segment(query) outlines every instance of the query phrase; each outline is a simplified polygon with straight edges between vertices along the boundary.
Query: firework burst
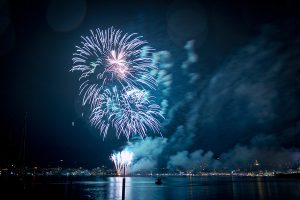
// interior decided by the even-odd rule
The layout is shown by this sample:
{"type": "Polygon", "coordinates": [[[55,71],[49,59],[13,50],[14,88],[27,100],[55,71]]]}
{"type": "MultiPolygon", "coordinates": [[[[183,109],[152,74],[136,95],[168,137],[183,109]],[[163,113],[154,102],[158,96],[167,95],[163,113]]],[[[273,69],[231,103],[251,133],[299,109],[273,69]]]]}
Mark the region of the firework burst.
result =
{"type": "Polygon", "coordinates": [[[159,106],[153,101],[153,97],[148,94],[145,90],[140,90],[136,88],[125,88],[120,99],[121,106],[114,118],[114,122],[116,130],[118,137],[122,133],[124,133],[128,140],[131,135],[139,133],[142,138],[146,136],[147,129],[149,129],[153,132],[160,133],[159,128],[160,124],[157,118],[162,118],[159,106]]]}
{"type": "MultiPolygon", "coordinates": [[[[82,96],[82,106],[89,105],[91,110],[90,119],[90,123],[99,129],[104,139],[109,129],[114,129],[118,138],[123,133],[127,139],[134,134],[138,134],[143,138],[148,130],[159,133],[159,128],[160,124],[157,118],[161,118],[160,107],[153,101],[154,97],[150,96],[149,92],[157,87],[156,81],[151,74],[150,71],[157,68],[153,64],[152,57],[145,55],[141,56],[143,49],[147,43],[135,34],[124,34],[119,30],[111,28],[103,31],[97,29],[88,36],[82,37],[82,41],[80,46],[76,46],[76,51],[73,55],[73,65],[71,71],[77,71],[81,72],[79,79],[81,83],[79,94],[82,96]]],[[[148,52],[152,52],[152,48],[147,47],[148,52]]]]}
{"type": "Polygon", "coordinates": [[[138,90],[140,89],[129,87],[131,88],[125,88],[120,92],[115,88],[111,91],[107,89],[95,99],[92,104],[92,112],[90,120],[92,125],[93,125],[99,129],[103,135],[105,137],[110,126],[115,129],[116,134],[118,138],[121,134],[125,135],[128,140],[131,136],[135,134],[139,134],[142,138],[146,136],[147,129],[153,132],[160,133],[159,128],[160,127],[159,118],[163,118],[160,111],[160,107],[153,101],[153,97],[148,94],[145,90],[138,90]]]}
{"type": "Polygon", "coordinates": [[[117,174],[117,175],[121,175],[122,172],[125,172],[125,174],[127,170],[132,161],[133,157],[133,153],[126,150],[124,150],[124,151],[116,153],[114,153],[110,156],[110,160],[114,163],[117,174]]]}
{"type": "Polygon", "coordinates": [[[89,99],[93,97],[93,91],[100,89],[106,89],[112,85],[127,86],[140,86],[154,89],[156,86],[156,82],[149,72],[149,71],[156,67],[152,65],[151,66],[152,58],[147,56],[139,57],[142,52],[142,47],[148,43],[145,41],[141,40],[141,37],[135,37],[136,34],[122,34],[122,31],[111,28],[103,31],[97,28],[95,32],[91,31],[90,36],[82,37],[81,46],[76,46],[76,51],[73,58],[73,66],[71,71],[80,71],[81,73],[79,80],[85,80],[81,86],[81,93],[85,93],[84,104],[89,99]]]}

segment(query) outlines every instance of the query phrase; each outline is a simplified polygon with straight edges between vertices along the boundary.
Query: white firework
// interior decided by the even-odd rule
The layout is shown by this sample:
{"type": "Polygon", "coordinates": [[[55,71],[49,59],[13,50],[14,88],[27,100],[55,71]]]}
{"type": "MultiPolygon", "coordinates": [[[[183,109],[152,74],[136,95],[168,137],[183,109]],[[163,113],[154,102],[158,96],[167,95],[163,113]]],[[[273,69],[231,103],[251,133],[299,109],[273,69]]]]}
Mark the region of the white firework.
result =
{"type": "Polygon", "coordinates": [[[79,80],[83,81],[81,88],[81,94],[84,93],[83,104],[84,104],[93,97],[96,90],[105,89],[113,85],[117,85],[121,87],[133,86],[146,87],[153,89],[156,87],[156,81],[149,72],[156,67],[152,65],[152,58],[148,56],[140,57],[142,51],[142,47],[148,43],[142,40],[140,36],[136,37],[137,34],[122,34],[122,32],[113,28],[108,29],[103,31],[97,28],[95,32],[91,31],[91,35],[89,36],[82,37],[81,46],[76,46],[76,51],[73,58],[73,65],[71,71],[80,71],[81,73],[79,80]]]}
{"type": "MultiPolygon", "coordinates": [[[[90,119],[91,124],[100,130],[100,134],[105,138],[109,130],[115,130],[118,139],[122,133],[128,139],[134,134],[138,134],[144,139],[148,130],[156,133],[160,133],[159,129],[160,125],[159,119],[162,118],[160,107],[153,101],[154,97],[150,96],[148,90],[154,90],[157,86],[156,81],[149,71],[157,69],[153,64],[152,58],[150,53],[142,56],[143,50],[146,46],[147,42],[142,40],[140,36],[136,36],[136,34],[124,34],[119,30],[112,28],[102,31],[98,28],[88,36],[82,37],[82,41],[80,46],[76,46],[76,51],[73,55],[73,65],[71,71],[77,71],[81,72],[79,80],[81,83],[79,90],[82,97],[82,106],[89,105],[91,110],[90,119]]],[[[153,48],[147,47],[147,52],[151,52],[153,48]]]]}

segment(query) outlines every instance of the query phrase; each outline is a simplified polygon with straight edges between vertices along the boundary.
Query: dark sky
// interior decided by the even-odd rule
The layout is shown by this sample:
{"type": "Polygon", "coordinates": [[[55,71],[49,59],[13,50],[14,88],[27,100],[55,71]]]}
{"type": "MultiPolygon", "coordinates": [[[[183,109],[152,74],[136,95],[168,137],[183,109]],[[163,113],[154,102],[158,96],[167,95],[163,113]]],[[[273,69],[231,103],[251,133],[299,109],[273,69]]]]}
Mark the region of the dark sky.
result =
{"type": "Polygon", "coordinates": [[[69,72],[72,65],[72,55],[81,40],[80,36],[88,34],[90,29],[114,27],[130,33],[135,32],[140,34],[158,51],[168,52],[171,56],[169,61],[172,65],[172,84],[168,95],[158,98],[166,98],[169,103],[165,121],[162,127],[162,133],[169,140],[162,152],[165,156],[157,156],[161,163],[176,164],[174,159],[169,160],[169,156],[180,155],[180,151],[195,152],[199,149],[213,152],[215,157],[222,156],[230,163],[235,161],[227,159],[245,150],[259,152],[279,152],[281,157],[283,152],[299,152],[300,135],[300,49],[300,20],[296,0],[276,1],[272,0],[250,1],[146,1],[83,1],[10,1],[0,0],[0,53],[1,79],[0,165],[21,162],[22,138],[25,116],[27,112],[26,164],[43,166],[56,165],[62,158],[66,166],[95,167],[102,164],[111,165],[108,156],[113,150],[118,150],[128,142],[124,136],[118,140],[112,132],[103,140],[95,128],[90,126],[85,115],[82,119],[81,114],[84,110],[80,105],[78,74],[69,72]],[[189,51],[198,54],[197,63],[190,63],[184,74],[182,65],[187,59],[189,51]],[[188,40],[194,40],[194,49],[185,49],[184,46],[188,40]],[[198,77],[192,84],[188,83],[192,74],[198,77]],[[275,147],[270,149],[262,149],[258,145],[275,147]],[[181,147],[172,144],[176,141],[181,147]]]}

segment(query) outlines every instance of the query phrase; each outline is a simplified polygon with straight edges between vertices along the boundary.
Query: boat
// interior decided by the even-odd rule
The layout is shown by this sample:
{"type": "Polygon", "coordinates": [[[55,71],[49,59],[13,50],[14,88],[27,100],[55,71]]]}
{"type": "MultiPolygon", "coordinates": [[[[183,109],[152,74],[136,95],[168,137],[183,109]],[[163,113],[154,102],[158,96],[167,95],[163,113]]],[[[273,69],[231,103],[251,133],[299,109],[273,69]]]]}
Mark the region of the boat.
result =
{"type": "Polygon", "coordinates": [[[162,184],[161,178],[159,177],[158,177],[155,182],[155,184],[160,185],[162,184]]]}

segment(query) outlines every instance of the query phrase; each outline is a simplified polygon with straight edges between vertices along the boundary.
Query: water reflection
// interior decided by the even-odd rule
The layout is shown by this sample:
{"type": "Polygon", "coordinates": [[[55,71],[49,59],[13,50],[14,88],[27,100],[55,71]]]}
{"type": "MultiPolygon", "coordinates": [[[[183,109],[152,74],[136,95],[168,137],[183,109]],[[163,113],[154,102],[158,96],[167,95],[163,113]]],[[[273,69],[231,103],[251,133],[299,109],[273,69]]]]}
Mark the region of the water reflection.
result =
{"type": "Polygon", "coordinates": [[[109,177],[108,179],[108,183],[107,188],[108,194],[107,199],[121,199],[122,195],[122,177],[109,177]]]}
{"type": "Polygon", "coordinates": [[[258,177],[257,180],[257,188],[258,192],[259,200],[264,200],[265,198],[265,184],[266,183],[262,182],[262,178],[258,177]]]}
{"type": "MultiPolygon", "coordinates": [[[[166,177],[162,179],[163,185],[155,185],[155,177],[126,177],[126,190],[125,200],[152,200],[175,199],[199,199],[203,200],[220,199],[229,200],[236,199],[251,200],[255,199],[262,200],[277,200],[290,199],[288,200],[300,199],[300,179],[280,179],[273,177],[218,177],[196,177],[166,177]]],[[[119,200],[122,196],[122,177],[101,177],[97,178],[93,177],[29,177],[21,182],[18,177],[0,177],[0,199],[7,199],[7,196],[12,197],[8,199],[41,199],[46,200],[61,199],[100,200],[104,199],[119,200]],[[26,184],[26,188],[24,191],[24,184],[26,184]]]]}
{"type": "MultiPolygon", "coordinates": [[[[99,200],[106,199],[110,199],[114,200],[121,199],[122,197],[122,183],[123,177],[108,177],[104,178],[100,178],[96,181],[85,181],[80,183],[82,184],[89,185],[85,189],[85,190],[88,194],[87,196],[91,197],[91,199],[99,200]]],[[[131,183],[131,177],[126,177],[125,190],[126,199],[135,199],[133,198],[132,198],[131,189],[129,188],[132,188],[131,183]]]]}
{"type": "MultiPolygon", "coordinates": [[[[126,177],[125,198],[127,200],[152,200],[175,199],[226,199],[243,199],[247,200],[253,199],[266,200],[270,199],[274,200],[279,199],[300,199],[300,186],[300,180],[289,180],[281,181],[283,180],[260,178],[238,177],[167,177],[163,178],[163,185],[155,185],[155,177],[126,177]]],[[[117,200],[122,198],[122,177],[108,177],[106,178],[100,178],[96,181],[82,182],[83,186],[85,183],[85,194],[81,194],[82,196],[86,196],[86,199],[95,199],[99,200],[106,199],[112,199],[117,200]]]]}
{"type": "Polygon", "coordinates": [[[232,183],[232,187],[233,197],[234,200],[237,199],[238,199],[238,188],[237,184],[235,180],[235,177],[232,177],[231,179],[232,183]]]}
{"type": "Polygon", "coordinates": [[[130,178],[126,178],[126,192],[125,199],[128,200],[143,200],[152,199],[156,200],[163,199],[164,194],[162,189],[161,185],[156,185],[155,182],[155,178],[151,177],[128,177],[130,178]]]}
{"type": "Polygon", "coordinates": [[[189,199],[193,199],[193,181],[192,176],[189,176],[188,180],[189,178],[189,199]]]}

